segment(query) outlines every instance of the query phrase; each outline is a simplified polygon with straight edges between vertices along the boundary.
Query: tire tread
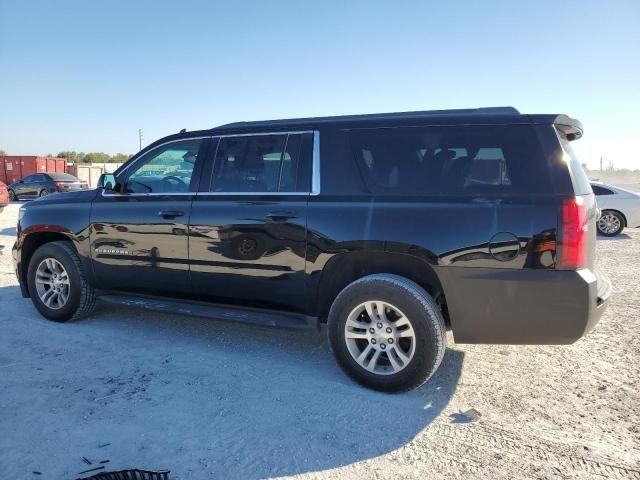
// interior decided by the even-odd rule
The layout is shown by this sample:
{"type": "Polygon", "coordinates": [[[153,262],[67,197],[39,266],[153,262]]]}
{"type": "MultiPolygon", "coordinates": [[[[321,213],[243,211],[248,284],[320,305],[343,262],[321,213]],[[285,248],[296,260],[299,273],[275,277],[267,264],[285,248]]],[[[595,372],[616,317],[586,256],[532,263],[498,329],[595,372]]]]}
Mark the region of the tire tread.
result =
{"type": "Polygon", "coordinates": [[[87,280],[84,274],[82,264],[72,243],[68,241],[51,242],[63,249],[69,256],[78,269],[80,280],[80,298],[77,310],[74,314],[68,321],[73,321],[90,315],[95,309],[97,301],[97,296],[94,288],[87,280]]]}

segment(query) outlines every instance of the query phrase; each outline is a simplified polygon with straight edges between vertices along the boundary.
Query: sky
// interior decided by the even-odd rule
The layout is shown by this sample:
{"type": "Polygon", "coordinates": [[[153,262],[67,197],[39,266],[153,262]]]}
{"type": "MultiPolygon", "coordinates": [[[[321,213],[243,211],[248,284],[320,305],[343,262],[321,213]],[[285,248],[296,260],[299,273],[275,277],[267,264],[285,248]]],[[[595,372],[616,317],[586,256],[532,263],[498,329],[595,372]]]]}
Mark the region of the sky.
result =
{"type": "Polygon", "coordinates": [[[65,150],[134,153],[138,150],[138,129],[143,129],[143,145],[184,128],[201,129],[235,121],[296,117],[491,106],[514,106],[524,113],[565,113],[584,122],[585,136],[573,145],[582,162],[595,168],[603,156],[605,166],[640,168],[637,121],[640,114],[640,0],[524,1],[261,1],[66,1],[0,0],[0,149],[16,155],[57,153],[65,150]]]}

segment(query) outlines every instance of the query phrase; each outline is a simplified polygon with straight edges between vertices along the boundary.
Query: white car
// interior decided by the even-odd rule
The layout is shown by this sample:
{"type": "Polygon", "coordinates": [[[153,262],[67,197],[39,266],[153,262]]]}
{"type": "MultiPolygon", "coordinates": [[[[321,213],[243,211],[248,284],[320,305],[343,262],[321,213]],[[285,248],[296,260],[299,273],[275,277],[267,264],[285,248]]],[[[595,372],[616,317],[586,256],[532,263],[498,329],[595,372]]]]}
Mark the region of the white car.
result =
{"type": "Polygon", "coordinates": [[[601,215],[597,223],[598,232],[605,236],[614,236],[620,234],[625,227],[640,227],[640,194],[629,191],[616,187],[598,182],[592,182],[591,184],[593,191],[596,196],[597,205],[601,212],[601,215]]]}

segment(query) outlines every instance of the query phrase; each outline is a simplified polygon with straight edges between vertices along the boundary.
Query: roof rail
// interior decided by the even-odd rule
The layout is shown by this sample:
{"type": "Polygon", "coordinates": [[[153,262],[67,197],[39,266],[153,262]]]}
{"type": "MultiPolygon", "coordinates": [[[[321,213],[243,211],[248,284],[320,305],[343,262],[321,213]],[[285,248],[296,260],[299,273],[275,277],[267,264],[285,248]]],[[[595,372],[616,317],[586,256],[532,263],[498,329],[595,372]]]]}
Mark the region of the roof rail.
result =
{"type": "Polygon", "coordinates": [[[488,114],[497,115],[519,115],[520,113],[517,109],[511,106],[503,106],[501,107],[487,107],[464,109],[453,109],[422,111],[397,112],[370,114],[362,114],[338,116],[298,118],[256,121],[240,121],[221,125],[213,128],[226,128],[279,123],[296,122],[316,122],[362,120],[389,119],[408,117],[442,116],[451,115],[488,114]]]}

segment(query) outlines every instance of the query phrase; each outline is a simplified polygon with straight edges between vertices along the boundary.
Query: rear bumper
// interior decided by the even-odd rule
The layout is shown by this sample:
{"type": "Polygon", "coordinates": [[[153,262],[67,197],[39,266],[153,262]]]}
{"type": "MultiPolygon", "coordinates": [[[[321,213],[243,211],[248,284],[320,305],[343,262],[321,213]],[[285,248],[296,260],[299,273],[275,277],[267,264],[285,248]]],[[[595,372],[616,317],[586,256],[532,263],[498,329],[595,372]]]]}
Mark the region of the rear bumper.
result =
{"type": "Polygon", "coordinates": [[[586,269],[575,271],[562,271],[522,269],[523,270],[447,267],[438,270],[444,289],[454,337],[457,343],[513,344],[571,344],[590,331],[602,316],[611,295],[611,285],[608,279],[599,272],[586,269]]]}

